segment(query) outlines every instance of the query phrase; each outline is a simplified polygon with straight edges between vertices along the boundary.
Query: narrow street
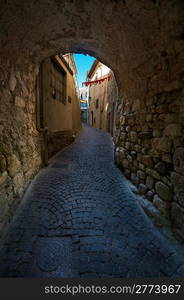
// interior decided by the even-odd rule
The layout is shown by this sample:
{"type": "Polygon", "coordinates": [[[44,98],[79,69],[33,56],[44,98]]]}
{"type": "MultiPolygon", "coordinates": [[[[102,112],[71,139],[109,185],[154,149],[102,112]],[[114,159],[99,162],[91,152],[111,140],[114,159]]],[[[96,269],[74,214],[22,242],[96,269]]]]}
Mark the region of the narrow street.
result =
{"type": "Polygon", "coordinates": [[[8,232],[1,244],[0,258],[1,256],[0,276],[9,277],[132,277],[184,277],[184,257],[180,257],[165,238],[155,229],[140,207],[136,203],[134,195],[129,188],[123,175],[115,165],[113,155],[113,144],[110,135],[100,130],[85,126],[75,142],[54,156],[47,167],[40,171],[28,189],[8,232]]]}

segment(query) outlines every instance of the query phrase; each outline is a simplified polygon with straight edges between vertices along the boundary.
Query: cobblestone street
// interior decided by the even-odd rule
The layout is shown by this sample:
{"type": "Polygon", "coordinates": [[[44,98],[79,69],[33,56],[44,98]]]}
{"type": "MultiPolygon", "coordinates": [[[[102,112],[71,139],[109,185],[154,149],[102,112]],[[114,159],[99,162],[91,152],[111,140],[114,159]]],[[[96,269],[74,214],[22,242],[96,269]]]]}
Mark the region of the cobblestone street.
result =
{"type": "Polygon", "coordinates": [[[48,167],[41,170],[28,189],[9,230],[1,244],[0,256],[1,260],[0,273],[1,277],[156,277],[184,277],[184,257],[176,253],[171,242],[160,234],[135,201],[135,196],[128,186],[124,177],[118,168],[114,164],[112,140],[109,135],[99,130],[88,127],[84,127],[74,143],[56,155],[51,161],[48,167]]]}

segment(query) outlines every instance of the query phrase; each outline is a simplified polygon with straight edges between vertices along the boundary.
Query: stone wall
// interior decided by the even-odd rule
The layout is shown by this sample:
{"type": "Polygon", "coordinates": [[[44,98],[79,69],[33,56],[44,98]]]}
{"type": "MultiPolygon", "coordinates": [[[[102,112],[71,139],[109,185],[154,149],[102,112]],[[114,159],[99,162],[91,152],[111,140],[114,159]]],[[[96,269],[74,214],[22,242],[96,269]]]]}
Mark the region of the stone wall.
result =
{"type": "MultiPolygon", "coordinates": [[[[171,81],[167,86],[163,86],[163,91],[156,93],[153,91],[148,91],[148,95],[146,99],[135,99],[132,103],[125,97],[119,105],[116,120],[116,135],[115,139],[116,147],[116,156],[118,164],[125,174],[137,187],[140,194],[144,196],[153,203],[153,204],[163,216],[171,220],[171,224],[174,232],[180,240],[184,241],[184,145],[184,84],[183,77],[178,80],[171,81]]],[[[181,66],[184,61],[181,59],[181,66]]]]}
{"type": "Polygon", "coordinates": [[[111,78],[108,83],[107,90],[107,102],[108,104],[109,102],[108,113],[110,112],[110,116],[109,114],[110,120],[108,120],[110,124],[109,125],[111,126],[107,126],[107,130],[109,130],[109,132],[113,137],[116,133],[115,128],[115,120],[117,115],[118,117],[117,111],[117,107],[119,96],[118,88],[116,80],[114,74],[111,69],[110,74],[110,78],[111,78]]]}
{"type": "Polygon", "coordinates": [[[12,62],[1,56],[0,61],[0,79],[1,83],[0,90],[0,187],[0,236],[11,220],[13,215],[26,187],[39,168],[41,163],[40,152],[40,146],[39,135],[36,129],[35,114],[35,80],[36,68],[25,60],[22,68],[19,64],[13,64],[12,62]]]}

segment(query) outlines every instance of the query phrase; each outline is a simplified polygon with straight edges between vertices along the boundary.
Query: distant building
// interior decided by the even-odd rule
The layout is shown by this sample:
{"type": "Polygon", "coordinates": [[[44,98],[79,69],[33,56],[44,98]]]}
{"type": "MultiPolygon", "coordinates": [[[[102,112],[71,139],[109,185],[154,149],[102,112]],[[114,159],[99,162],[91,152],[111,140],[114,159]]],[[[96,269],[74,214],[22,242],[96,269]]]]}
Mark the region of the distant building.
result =
{"type": "Polygon", "coordinates": [[[80,88],[79,89],[79,98],[84,100],[88,100],[89,98],[89,87],[85,86],[80,88]]]}
{"type": "Polygon", "coordinates": [[[80,104],[81,114],[81,121],[84,123],[88,123],[89,104],[88,99],[89,101],[89,87],[82,87],[80,88],[79,89],[80,104]]]}
{"type": "Polygon", "coordinates": [[[115,112],[115,103],[117,99],[118,95],[118,91],[116,83],[113,72],[105,65],[97,60],[95,60],[91,68],[88,73],[86,82],[83,83],[84,86],[89,89],[88,100],[89,98],[89,124],[93,127],[101,129],[107,131],[113,135],[115,124],[115,120],[114,116],[115,112]]]}

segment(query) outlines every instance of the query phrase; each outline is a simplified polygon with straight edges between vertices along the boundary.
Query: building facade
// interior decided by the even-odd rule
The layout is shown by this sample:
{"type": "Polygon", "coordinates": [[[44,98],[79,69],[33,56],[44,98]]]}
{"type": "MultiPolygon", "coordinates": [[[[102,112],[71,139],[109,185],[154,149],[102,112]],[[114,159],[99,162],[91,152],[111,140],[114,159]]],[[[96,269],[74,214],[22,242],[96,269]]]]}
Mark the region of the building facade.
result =
{"type": "Polygon", "coordinates": [[[47,162],[47,159],[63,147],[69,144],[73,141],[74,137],[81,128],[80,113],[76,76],[77,72],[74,59],[72,54],[66,54],[65,56],[57,55],[47,59],[41,64],[39,76],[38,91],[37,120],[37,128],[43,132],[43,151],[44,161],[47,162]]]}
{"type": "Polygon", "coordinates": [[[115,120],[114,116],[115,112],[115,104],[117,100],[118,95],[118,91],[116,83],[113,72],[105,65],[97,60],[95,60],[87,76],[87,81],[83,84],[89,87],[89,122],[92,127],[98,128],[107,131],[112,135],[113,135],[115,124],[115,120]]]}
{"type": "Polygon", "coordinates": [[[81,119],[82,123],[88,123],[89,121],[89,87],[85,86],[80,88],[79,89],[80,105],[81,115],[81,119]]]}

